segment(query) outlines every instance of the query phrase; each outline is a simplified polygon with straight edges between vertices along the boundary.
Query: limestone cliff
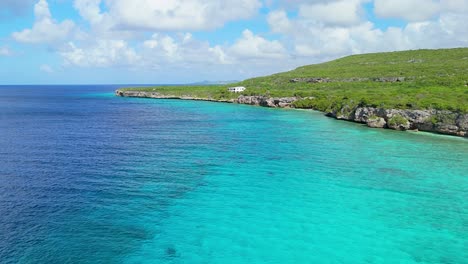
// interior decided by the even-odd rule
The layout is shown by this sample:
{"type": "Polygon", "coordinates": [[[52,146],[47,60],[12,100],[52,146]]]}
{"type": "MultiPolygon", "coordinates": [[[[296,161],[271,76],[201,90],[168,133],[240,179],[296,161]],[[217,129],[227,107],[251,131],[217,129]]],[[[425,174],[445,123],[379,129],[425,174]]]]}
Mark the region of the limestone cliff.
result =
{"type": "Polygon", "coordinates": [[[358,107],[354,109],[342,109],[338,111],[328,113],[327,115],[338,119],[352,121],[366,124],[370,127],[387,128],[398,130],[416,130],[425,131],[458,136],[468,136],[468,114],[453,112],[445,110],[411,110],[389,109],[366,107],[358,107]]]}
{"type": "MultiPolygon", "coordinates": [[[[387,128],[397,130],[417,130],[457,136],[468,137],[468,114],[455,112],[444,110],[436,110],[432,109],[424,110],[412,110],[390,109],[367,107],[354,107],[344,106],[343,108],[332,112],[326,113],[327,116],[342,120],[346,120],[354,122],[363,123],[372,128],[387,128]]],[[[275,98],[264,96],[244,96],[242,95],[235,99],[221,100],[210,98],[200,98],[188,96],[182,96],[166,95],[155,92],[132,91],[124,90],[117,90],[115,95],[125,97],[157,98],[160,99],[173,99],[196,100],[233,103],[252,105],[277,108],[294,108],[294,102],[305,98],[289,97],[275,98]]]]}

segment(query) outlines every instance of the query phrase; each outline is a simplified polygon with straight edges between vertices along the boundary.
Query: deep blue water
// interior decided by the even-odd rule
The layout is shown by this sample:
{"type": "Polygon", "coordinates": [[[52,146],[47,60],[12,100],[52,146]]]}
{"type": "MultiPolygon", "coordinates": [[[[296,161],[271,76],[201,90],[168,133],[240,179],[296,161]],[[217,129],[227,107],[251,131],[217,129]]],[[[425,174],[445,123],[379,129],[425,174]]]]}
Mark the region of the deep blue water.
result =
{"type": "Polygon", "coordinates": [[[114,86],[0,86],[0,263],[468,263],[468,143],[466,139],[427,134],[368,129],[360,125],[329,119],[317,112],[274,109],[206,102],[120,98],[113,96],[114,86]]]}

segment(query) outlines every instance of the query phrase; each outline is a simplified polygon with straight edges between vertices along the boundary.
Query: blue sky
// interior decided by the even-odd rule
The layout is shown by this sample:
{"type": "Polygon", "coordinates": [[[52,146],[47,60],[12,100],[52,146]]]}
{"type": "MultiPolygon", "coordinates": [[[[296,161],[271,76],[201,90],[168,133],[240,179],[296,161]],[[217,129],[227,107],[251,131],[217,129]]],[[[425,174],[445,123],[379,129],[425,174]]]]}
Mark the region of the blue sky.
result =
{"type": "Polygon", "coordinates": [[[151,0],[1,0],[0,5],[0,84],[76,84],[187,83],[205,80],[236,80],[288,70],[301,65],[316,63],[352,54],[410,49],[464,47],[468,46],[468,29],[464,24],[468,17],[468,0],[288,0],[151,0]]]}

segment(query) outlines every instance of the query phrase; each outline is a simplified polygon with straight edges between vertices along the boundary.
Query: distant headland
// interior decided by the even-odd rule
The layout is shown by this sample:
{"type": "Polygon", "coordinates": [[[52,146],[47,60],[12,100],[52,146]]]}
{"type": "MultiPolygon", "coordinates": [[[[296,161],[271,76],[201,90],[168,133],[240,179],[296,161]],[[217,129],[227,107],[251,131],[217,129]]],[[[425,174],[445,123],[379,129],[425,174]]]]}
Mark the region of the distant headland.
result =
{"type": "Polygon", "coordinates": [[[265,107],[311,109],[322,111],[328,116],[338,119],[362,123],[374,128],[387,128],[397,130],[418,130],[458,136],[468,137],[468,48],[457,48],[455,49],[419,50],[355,55],[324,63],[300,67],[291,71],[246,80],[232,84],[216,85],[141,87],[122,88],[115,91],[117,96],[169,99],[199,100],[256,105],[265,107]]]}

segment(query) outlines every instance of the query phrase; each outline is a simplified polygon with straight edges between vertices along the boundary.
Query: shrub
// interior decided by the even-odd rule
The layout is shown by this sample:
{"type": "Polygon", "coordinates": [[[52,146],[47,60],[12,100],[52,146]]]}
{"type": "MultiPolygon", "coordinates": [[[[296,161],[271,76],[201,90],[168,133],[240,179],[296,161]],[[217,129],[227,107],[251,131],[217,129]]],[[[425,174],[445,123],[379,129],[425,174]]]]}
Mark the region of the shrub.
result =
{"type": "Polygon", "coordinates": [[[400,115],[396,115],[389,119],[388,124],[391,127],[395,127],[406,126],[408,122],[408,120],[404,117],[400,115]]]}

